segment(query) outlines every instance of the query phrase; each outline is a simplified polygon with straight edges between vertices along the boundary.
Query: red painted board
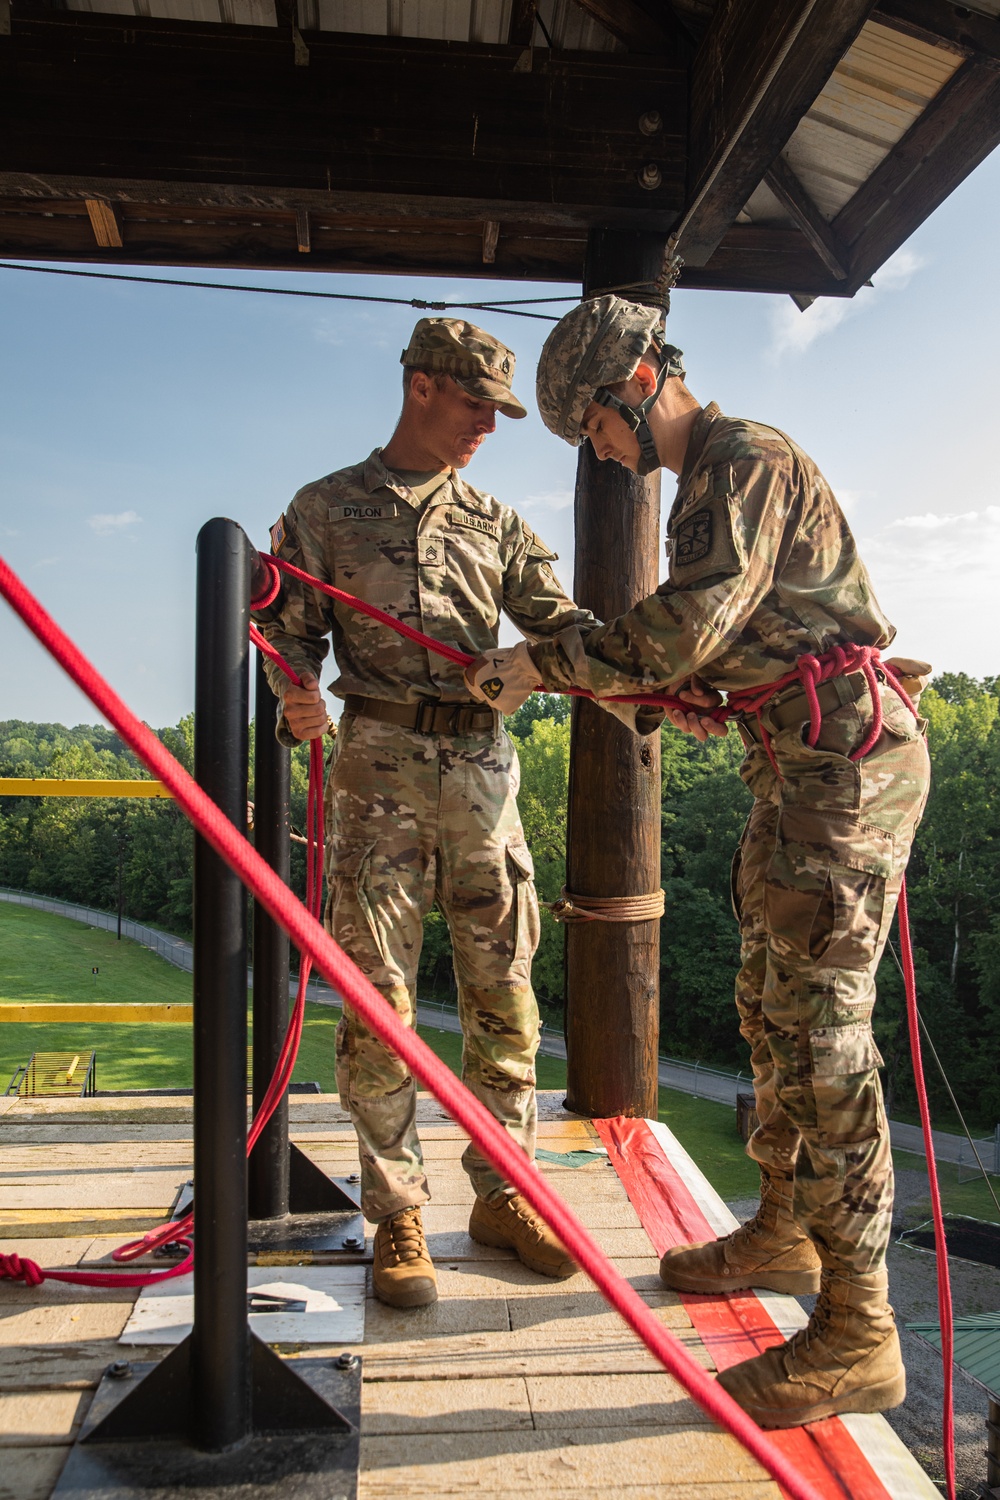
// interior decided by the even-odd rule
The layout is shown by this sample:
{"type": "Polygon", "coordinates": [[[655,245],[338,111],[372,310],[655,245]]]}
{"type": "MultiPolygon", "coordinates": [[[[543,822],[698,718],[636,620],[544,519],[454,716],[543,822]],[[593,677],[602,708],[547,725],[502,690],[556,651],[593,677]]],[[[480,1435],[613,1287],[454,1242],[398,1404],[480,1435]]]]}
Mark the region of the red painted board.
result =
{"type": "MultiPolygon", "coordinates": [[[[645,1120],[620,1117],[592,1122],[658,1255],[674,1245],[713,1239],[717,1236],[679,1170],[671,1162],[645,1120]]],[[[893,1500],[841,1421],[834,1418],[804,1427],[775,1431],[770,1435],[826,1500],[893,1500]]],[[[680,1298],[717,1369],[725,1369],[785,1340],[762,1303],[753,1292],[707,1296],[682,1293],[680,1298]]]]}

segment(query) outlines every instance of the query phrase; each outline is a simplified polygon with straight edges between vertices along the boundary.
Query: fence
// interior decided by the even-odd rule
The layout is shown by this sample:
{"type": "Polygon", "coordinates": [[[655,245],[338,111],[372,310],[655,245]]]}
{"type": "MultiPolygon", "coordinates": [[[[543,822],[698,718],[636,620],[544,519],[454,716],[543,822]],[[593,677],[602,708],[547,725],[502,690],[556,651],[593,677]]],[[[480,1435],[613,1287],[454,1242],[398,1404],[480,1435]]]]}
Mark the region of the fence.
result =
{"type": "Polygon", "coordinates": [[[1000,1177],[1000,1124],[997,1124],[993,1137],[974,1142],[979,1159],[978,1163],[969,1142],[963,1138],[960,1147],[958,1165],[958,1182],[963,1183],[981,1177],[980,1162],[985,1170],[995,1176],[1000,1177]]]}

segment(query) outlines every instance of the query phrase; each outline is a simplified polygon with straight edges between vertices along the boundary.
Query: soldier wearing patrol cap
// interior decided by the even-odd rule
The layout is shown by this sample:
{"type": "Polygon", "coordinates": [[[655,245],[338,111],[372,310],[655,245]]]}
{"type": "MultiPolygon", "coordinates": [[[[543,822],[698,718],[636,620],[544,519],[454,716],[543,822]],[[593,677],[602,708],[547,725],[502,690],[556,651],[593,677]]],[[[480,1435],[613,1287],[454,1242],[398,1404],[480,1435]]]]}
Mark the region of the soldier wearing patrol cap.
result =
{"type": "MultiPolygon", "coordinates": [[[[762,712],[771,756],[756,718],[738,721],[748,753],[741,774],[756,798],[735,860],[733,890],[743,949],[735,996],[743,1034],[751,1048],[759,1126],[747,1148],[762,1170],[760,1209],[750,1223],[715,1241],[668,1251],[660,1265],[663,1282],[677,1289],[711,1294],[753,1287],[820,1295],[808,1326],[789,1341],[719,1375],[720,1382],[762,1426],[791,1426],[837,1413],[881,1411],[902,1401],[906,1384],[884,1270],[892,1203],[892,1163],[871,1026],[876,974],[928,788],[929,766],[922,727],[887,684],[879,686],[883,730],[861,763],[851,759],[875,723],[867,677],[859,671],[826,681],[817,689],[823,717],[819,739],[809,744],[810,705],[800,681],[781,689],[762,712]]],[[[723,692],[767,687],[787,675],[800,656],[851,643],[882,648],[894,638],[835,496],[812,461],[787,436],[762,424],[725,417],[715,404],[702,408],[684,385],[680,352],[665,342],[660,310],[607,295],[583,302],[556,325],[543,350],[536,379],[539,408],[548,429],[575,446],[589,438],[597,454],[641,474],[664,465],[680,477],[667,525],[668,581],[624,616],[592,631],[571,628],[544,642],[490,653],[466,673],[470,686],[506,712],[539,683],[556,692],[577,684],[602,697],[668,688],[691,701],[692,713],[670,713],[676,726],[704,735],[726,730],[703,714],[723,692]]],[[[926,663],[895,662],[912,697],[927,679],[926,663]]],[[[648,731],[656,722],[647,708],[634,727],[648,731]]]]}
{"type": "MultiPolygon", "coordinates": [[[[320,736],[329,722],[317,678],[331,634],[339,675],[330,690],[345,702],[327,787],[328,885],[327,926],[342,946],[407,1024],[416,1024],[416,976],[425,916],[436,899],[451,932],[463,1036],[463,1080],[531,1157],[536,1123],[534,1062],[540,1027],[529,972],[540,929],[532,865],[517,811],[518,763],[498,712],[470,699],[461,669],[286,575],[281,597],[261,618],[268,637],[304,680],[298,689],[269,665],[268,678],[283,704],[278,736],[287,743],[320,736]]],[[[386,448],[301,489],[271,532],[273,551],[307,572],[382,608],[444,642],[474,654],[495,648],[501,610],[533,641],[598,623],[568,598],[550,567],[555,556],[514,511],[460,477],[500,413],[516,419],[527,414],[511,389],[515,358],[500,341],[461,319],[420,319],[403,354],[405,404],[386,448]]],[[[337,1036],[338,1085],[360,1137],[363,1212],[375,1223],[374,1293],[394,1307],[420,1306],[436,1298],[435,1274],[422,1229],[420,1207],[429,1197],[415,1121],[417,1088],[405,1065],[346,1008],[337,1036]]],[[[528,1205],[470,1145],[462,1160],[476,1193],[469,1233],[483,1244],[513,1248],[529,1268],[558,1277],[575,1269],[565,1249],[528,1205]]]]}

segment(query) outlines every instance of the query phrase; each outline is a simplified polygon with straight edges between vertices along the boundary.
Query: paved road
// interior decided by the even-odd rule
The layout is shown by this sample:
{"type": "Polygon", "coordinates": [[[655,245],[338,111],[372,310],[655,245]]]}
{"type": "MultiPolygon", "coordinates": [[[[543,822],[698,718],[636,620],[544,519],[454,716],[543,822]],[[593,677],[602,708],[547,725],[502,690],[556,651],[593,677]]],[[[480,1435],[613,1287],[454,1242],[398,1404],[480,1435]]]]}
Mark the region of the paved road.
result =
{"type": "MultiPolygon", "coordinates": [[[[695,1064],[661,1061],[659,1068],[660,1086],[735,1106],[737,1092],[750,1091],[749,1075],[729,1073],[695,1064]]],[[[22,892],[0,889],[0,900],[40,909],[108,930],[115,930],[116,916],[90,908],[22,892]]],[[[154,950],[172,964],[190,972],[192,965],[191,944],[142,924],[126,919],[121,926],[124,935],[154,950]]],[[[964,1136],[937,1131],[933,1133],[936,1160],[972,1166],[972,1153],[964,1136]]],[[[456,1012],[434,1003],[418,1002],[418,1021],[456,1034],[461,1030],[456,1012]]],[[[890,1120],[891,1139],[895,1148],[924,1155],[922,1131],[916,1126],[890,1120]]],[[[322,981],[312,980],[306,995],[313,1002],[340,1007],[340,996],[322,981]]],[[[566,1058],[566,1047],[561,1033],[543,1029],[540,1051],[545,1055],[566,1058]]],[[[996,1172],[1000,1167],[992,1141],[980,1143],[979,1149],[987,1168],[996,1172]]],[[[252,968],[247,977],[252,985],[252,968]]]]}

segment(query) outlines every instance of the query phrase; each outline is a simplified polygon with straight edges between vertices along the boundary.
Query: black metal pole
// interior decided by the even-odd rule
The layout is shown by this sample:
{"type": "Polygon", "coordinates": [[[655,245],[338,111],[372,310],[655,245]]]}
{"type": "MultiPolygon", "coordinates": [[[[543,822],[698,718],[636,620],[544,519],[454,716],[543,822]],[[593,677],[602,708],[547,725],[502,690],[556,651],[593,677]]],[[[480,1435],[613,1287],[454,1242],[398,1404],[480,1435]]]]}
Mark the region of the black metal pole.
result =
{"type": "MultiPolygon", "coordinates": [[[[194,1150],[197,1247],[194,1274],[195,1315],[191,1349],[191,1407],[195,1445],[209,1451],[220,1451],[242,1442],[251,1432],[251,1394],[246,1292],[247,1240],[246,1098],[247,1066],[246,899],[241,881],[200,837],[196,837],[194,871],[194,1150]]],[[[218,517],[201,528],[197,543],[195,722],[194,762],[197,781],[238,829],[245,829],[247,812],[249,603],[250,545],[239,525],[218,517]]]]}
{"type": "MultiPolygon", "coordinates": [[[[290,875],[290,751],[276,740],[275,729],[278,702],[269,685],[263,669],[264,657],[258,652],[255,677],[254,838],[256,849],[287,886],[290,875]]],[[[253,922],[253,1107],[257,1113],[277,1063],[287,1026],[289,1009],[289,943],[286,935],[259,904],[255,902],[253,922]]],[[[249,1161],[249,1200],[251,1220],[278,1218],[289,1213],[288,1099],[285,1094],[255,1147],[249,1161]]]]}

